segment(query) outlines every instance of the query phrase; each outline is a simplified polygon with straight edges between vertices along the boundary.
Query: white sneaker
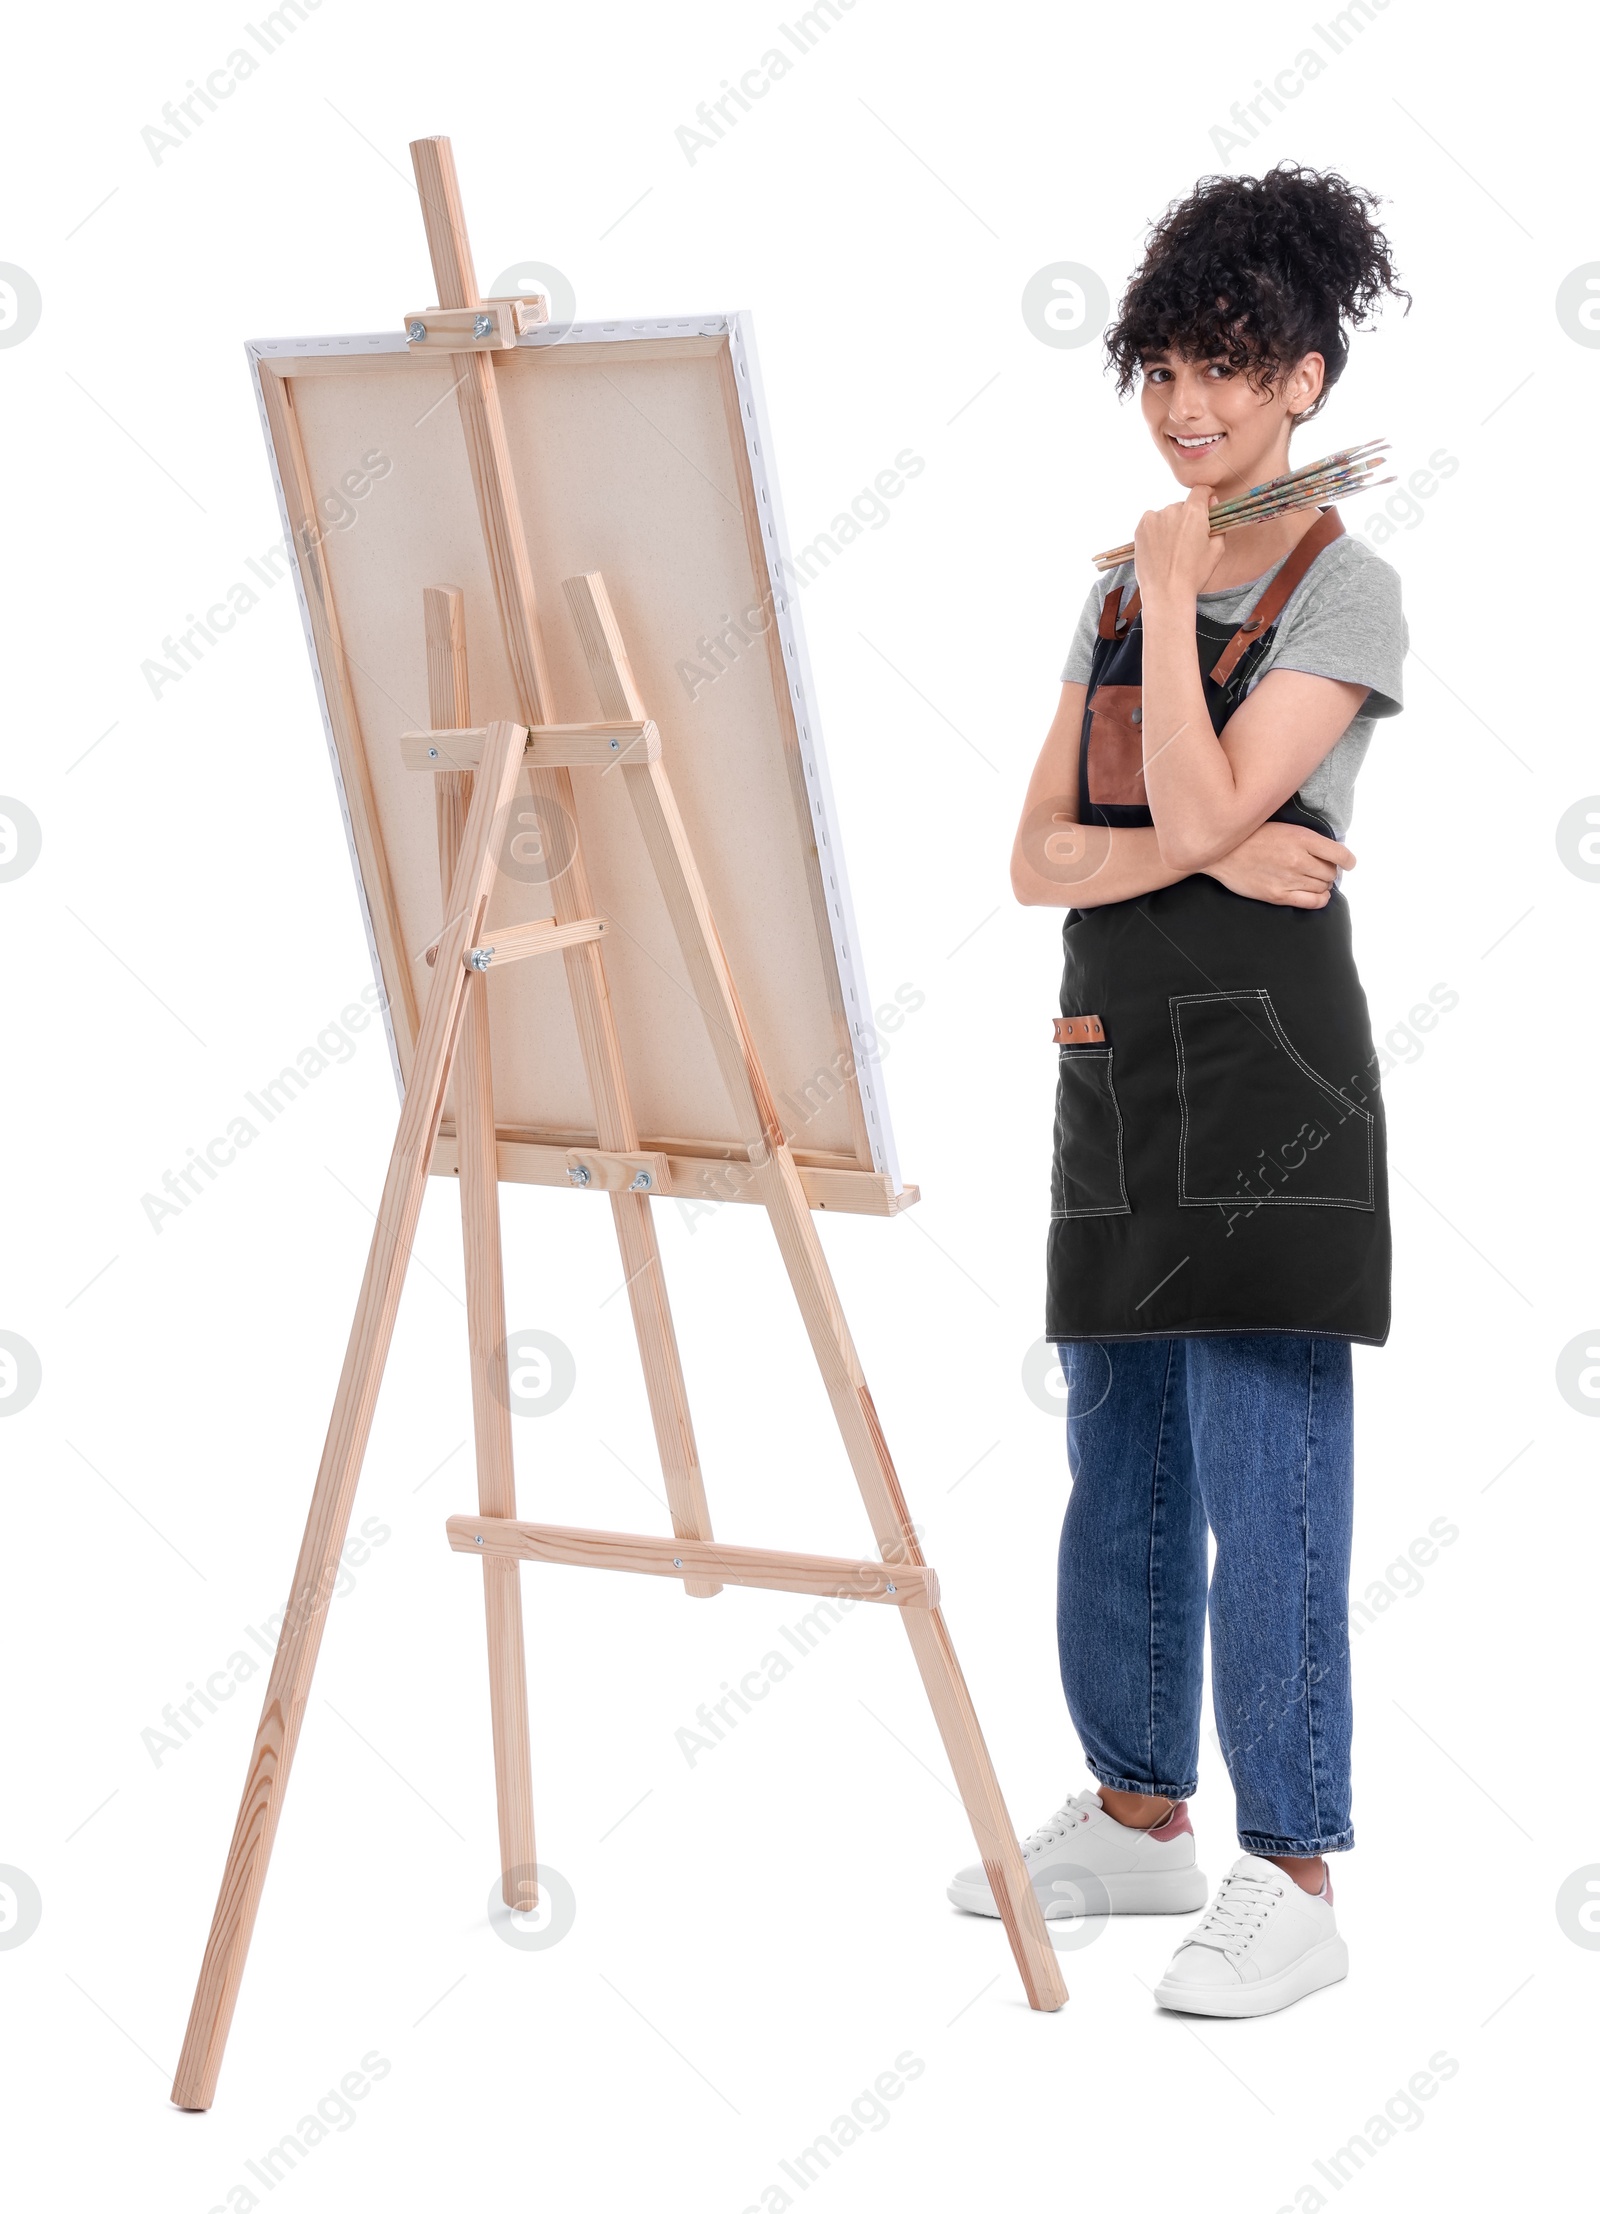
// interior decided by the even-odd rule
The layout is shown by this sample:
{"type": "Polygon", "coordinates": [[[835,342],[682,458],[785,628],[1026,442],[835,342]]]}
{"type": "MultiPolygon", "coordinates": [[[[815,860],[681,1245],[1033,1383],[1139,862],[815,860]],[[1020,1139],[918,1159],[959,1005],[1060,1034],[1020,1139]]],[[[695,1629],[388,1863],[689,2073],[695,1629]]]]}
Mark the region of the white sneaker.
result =
{"type": "MultiPolygon", "coordinates": [[[[1158,1826],[1141,1832],[1108,1816],[1097,1793],[1088,1790],[1069,1799],[1053,1818],[1022,1843],[1024,1859],[1045,1920],[1115,1913],[1188,1913],[1205,1904],[1207,1880],[1195,1864],[1194,1836],[1185,1803],[1179,1802],[1158,1826]]],[[[947,1888],[948,1899],[966,1911],[992,1916],[999,1914],[982,1863],[961,1870],[947,1888]]]]}
{"type": "Polygon", "coordinates": [[[1154,1994],[1158,2005],[1169,2009],[1212,2016],[1243,2017],[1271,2013],[1347,1976],[1349,1952],[1335,1925],[1331,1880],[1325,1876],[1323,1895],[1311,1895],[1272,1862],[1247,1853],[1235,1861],[1206,1917],[1180,1946],[1154,1994]]]}

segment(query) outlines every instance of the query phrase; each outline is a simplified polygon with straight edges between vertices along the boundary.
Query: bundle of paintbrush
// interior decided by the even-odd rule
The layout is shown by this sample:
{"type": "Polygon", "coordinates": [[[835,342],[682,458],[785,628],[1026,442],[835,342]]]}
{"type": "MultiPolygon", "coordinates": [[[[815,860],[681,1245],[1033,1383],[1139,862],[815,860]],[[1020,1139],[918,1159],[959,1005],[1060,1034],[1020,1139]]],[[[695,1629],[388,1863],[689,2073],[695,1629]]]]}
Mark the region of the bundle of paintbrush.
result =
{"type": "MultiPolygon", "coordinates": [[[[1388,449],[1388,440],[1374,440],[1333,454],[1255,487],[1232,499],[1218,504],[1210,512],[1210,530],[1213,535],[1312,507],[1322,507],[1396,480],[1375,473],[1382,465],[1380,458],[1388,449]]],[[[1131,542],[1094,555],[1095,565],[1102,573],[1133,559],[1134,547],[1131,542]]]]}

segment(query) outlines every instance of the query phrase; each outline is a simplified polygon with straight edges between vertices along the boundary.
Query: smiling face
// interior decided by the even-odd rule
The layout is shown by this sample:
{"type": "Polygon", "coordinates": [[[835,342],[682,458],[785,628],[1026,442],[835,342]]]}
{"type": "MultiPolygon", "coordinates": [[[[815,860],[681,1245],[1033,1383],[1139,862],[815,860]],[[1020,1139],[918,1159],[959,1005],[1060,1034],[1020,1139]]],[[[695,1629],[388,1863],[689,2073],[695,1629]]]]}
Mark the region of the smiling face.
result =
{"type": "Polygon", "coordinates": [[[1264,394],[1223,361],[1194,361],[1170,351],[1147,356],[1142,363],[1141,406],[1154,441],[1184,490],[1205,486],[1225,500],[1288,470],[1289,437],[1296,419],[1312,405],[1322,390],[1324,361],[1320,353],[1310,353],[1280,375],[1264,394]]]}

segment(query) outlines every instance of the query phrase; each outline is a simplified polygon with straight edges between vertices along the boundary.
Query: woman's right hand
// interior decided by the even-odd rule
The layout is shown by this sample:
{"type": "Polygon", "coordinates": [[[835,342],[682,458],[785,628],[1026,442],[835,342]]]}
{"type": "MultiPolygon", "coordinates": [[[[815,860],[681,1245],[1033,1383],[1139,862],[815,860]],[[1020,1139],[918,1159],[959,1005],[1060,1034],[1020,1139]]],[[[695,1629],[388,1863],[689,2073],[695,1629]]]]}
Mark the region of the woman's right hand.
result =
{"type": "Polygon", "coordinates": [[[1357,859],[1350,849],[1337,841],[1293,824],[1269,820],[1227,855],[1204,871],[1240,896],[1271,903],[1316,909],[1327,906],[1338,871],[1354,868],[1357,859]]]}

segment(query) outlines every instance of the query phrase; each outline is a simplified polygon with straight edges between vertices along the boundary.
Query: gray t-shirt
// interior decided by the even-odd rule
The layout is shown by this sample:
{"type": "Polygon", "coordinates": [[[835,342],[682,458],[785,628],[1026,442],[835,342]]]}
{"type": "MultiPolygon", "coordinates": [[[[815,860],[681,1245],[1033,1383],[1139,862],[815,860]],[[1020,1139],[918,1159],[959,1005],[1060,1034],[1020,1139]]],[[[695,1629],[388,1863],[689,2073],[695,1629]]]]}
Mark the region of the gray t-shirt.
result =
{"type": "MultiPolygon", "coordinates": [[[[1300,803],[1329,821],[1335,837],[1344,838],[1351,819],[1355,779],[1369,746],[1376,720],[1402,711],[1401,669],[1408,644],[1398,572],[1363,539],[1346,532],[1320,553],[1283,611],[1251,686],[1276,667],[1369,686],[1368,697],[1344,733],[1299,789],[1300,803]]],[[[1098,578],[1089,591],[1062,673],[1062,683],[1088,683],[1103,600],[1114,586],[1133,587],[1135,566],[1131,561],[1098,578]]],[[[1258,577],[1225,591],[1199,594],[1198,611],[1217,622],[1234,625],[1243,620],[1282,565],[1279,561],[1258,577]]]]}

